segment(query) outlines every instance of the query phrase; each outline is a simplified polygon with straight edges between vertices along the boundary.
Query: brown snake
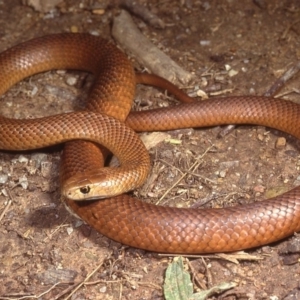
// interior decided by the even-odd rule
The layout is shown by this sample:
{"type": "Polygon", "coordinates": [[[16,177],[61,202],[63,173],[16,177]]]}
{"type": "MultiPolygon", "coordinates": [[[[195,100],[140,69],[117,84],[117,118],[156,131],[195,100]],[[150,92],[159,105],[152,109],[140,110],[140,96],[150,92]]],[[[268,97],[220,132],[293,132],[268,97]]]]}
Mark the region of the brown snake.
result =
{"type": "MultiPolygon", "coordinates": [[[[109,115],[125,121],[127,125],[136,131],[169,130],[179,128],[209,126],[225,124],[257,124],[279,129],[300,139],[300,128],[299,124],[300,106],[292,102],[262,97],[231,97],[214,99],[207,101],[180,105],[169,108],[143,112],[136,112],[128,114],[134,93],[135,82],[133,70],[125,56],[112,45],[101,39],[83,34],[59,34],[36,39],[14,47],[0,55],[1,74],[0,81],[2,94],[13,84],[25,77],[35,73],[55,68],[83,69],[94,73],[96,77],[95,84],[90,94],[86,110],[103,111],[109,115]],[[94,67],[101,67],[101,72],[94,67]]],[[[80,217],[99,232],[119,242],[135,247],[153,251],[176,253],[203,253],[232,251],[254,247],[273,242],[288,236],[300,230],[300,188],[296,187],[288,192],[275,198],[242,206],[219,209],[185,209],[162,207],[148,204],[124,194],[112,198],[95,201],[74,201],[64,199],[69,207],[80,217]]],[[[62,115],[45,118],[42,123],[39,119],[27,121],[0,118],[0,147],[4,149],[3,140],[10,145],[9,149],[15,148],[11,144],[15,143],[20,150],[26,140],[35,147],[41,147],[34,138],[41,129],[45,133],[39,138],[42,142],[50,134],[50,139],[56,135],[58,120],[62,119],[59,124],[66,128],[67,135],[75,130],[67,127],[81,122],[84,129],[76,139],[85,137],[83,132],[86,128],[84,121],[90,114],[101,123],[106,123],[107,119],[88,112],[71,113],[72,118],[62,115]],[[29,125],[20,126],[27,122],[34,125],[29,125]]],[[[100,149],[92,143],[85,141],[74,141],[66,143],[62,164],[62,180],[67,180],[74,174],[92,171],[103,166],[100,149]]],[[[122,129],[124,134],[130,134],[130,130],[122,129]]],[[[57,141],[65,141],[69,136],[65,136],[57,141]]],[[[118,128],[114,133],[118,136],[119,124],[116,120],[118,128]]],[[[50,140],[48,144],[57,142],[50,140]]]]}

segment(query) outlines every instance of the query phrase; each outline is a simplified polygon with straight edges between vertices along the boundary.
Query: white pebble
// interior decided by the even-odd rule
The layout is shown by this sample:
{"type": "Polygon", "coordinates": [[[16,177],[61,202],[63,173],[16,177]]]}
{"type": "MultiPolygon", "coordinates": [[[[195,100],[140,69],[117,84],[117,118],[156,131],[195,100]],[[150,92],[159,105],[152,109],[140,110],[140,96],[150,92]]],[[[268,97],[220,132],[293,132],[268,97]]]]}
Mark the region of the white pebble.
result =
{"type": "Polygon", "coordinates": [[[18,162],[23,163],[28,163],[28,158],[22,155],[21,154],[18,158],[18,162]]]}
{"type": "Polygon", "coordinates": [[[200,43],[201,46],[209,46],[211,43],[211,41],[209,40],[201,40],[200,43]]]}
{"type": "Polygon", "coordinates": [[[22,187],[23,189],[27,189],[28,187],[28,180],[26,176],[24,175],[19,178],[19,182],[18,182],[22,187]]]}
{"type": "Polygon", "coordinates": [[[73,233],[73,228],[71,227],[67,227],[67,234],[70,235],[73,233]]]}
{"type": "Polygon", "coordinates": [[[0,184],[5,184],[6,183],[8,179],[8,175],[6,174],[0,174],[0,184]]]}
{"type": "Polygon", "coordinates": [[[78,79],[76,77],[72,76],[71,76],[66,79],[66,83],[70,86],[73,86],[77,83],[78,79]]]}
{"type": "Polygon", "coordinates": [[[8,197],[8,191],[7,193],[6,189],[2,189],[1,191],[2,195],[5,195],[3,196],[8,197]]]}
{"type": "Polygon", "coordinates": [[[232,77],[238,74],[239,72],[233,69],[232,69],[230,70],[229,70],[228,74],[231,78],[232,77]]]}

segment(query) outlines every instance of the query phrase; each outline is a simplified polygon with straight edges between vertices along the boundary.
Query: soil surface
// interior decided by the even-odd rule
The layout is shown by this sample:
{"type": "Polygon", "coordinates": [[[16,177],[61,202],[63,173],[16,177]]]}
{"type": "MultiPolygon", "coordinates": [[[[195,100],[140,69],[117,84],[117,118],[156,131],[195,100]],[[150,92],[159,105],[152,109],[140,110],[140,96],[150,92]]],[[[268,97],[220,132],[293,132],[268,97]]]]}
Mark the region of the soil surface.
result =
{"type": "MultiPolygon", "coordinates": [[[[62,146],[30,152],[0,152],[0,299],[163,299],[163,286],[166,268],[172,260],[171,255],[164,256],[119,244],[101,235],[70,214],[60,200],[58,172],[62,146]]],[[[204,90],[209,97],[232,95],[263,95],[281,75],[300,59],[300,1],[245,1],[151,0],[145,6],[165,23],[165,29],[153,28],[137,16],[132,16],[142,33],[186,70],[194,74],[196,78],[187,86],[181,86],[189,95],[196,95],[198,90],[204,90]]],[[[134,194],[150,202],[179,207],[217,207],[239,205],[264,199],[287,191],[300,183],[298,142],[289,135],[264,127],[239,126],[223,138],[217,138],[221,128],[175,130],[167,133],[173,140],[161,142],[151,149],[152,172],[146,184],[134,194]],[[197,167],[190,173],[189,168],[196,163],[197,167]]],[[[242,254],[200,256],[189,259],[188,269],[193,279],[195,292],[225,282],[235,282],[237,287],[220,295],[214,294],[208,299],[300,299],[299,239],[296,235],[278,243],[246,251],[242,254]]],[[[0,51],[24,41],[46,34],[64,32],[87,32],[111,39],[111,23],[120,10],[117,2],[110,6],[103,1],[62,1],[53,9],[28,6],[16,0],[0,1],[0,51]]],[[[78,107],[86,96],[91,81],[87,74],[71,71],[50,71],[43,74],[38,74],[15,85],[1,98],[0,107],[1,114],[15,118],[32,118],[69,111],[78,107]]],[[[138,86],[136,100],[146,108],[174,104],[164,92],[150,87],[138,86]]],[[[298,74],[277,93],[284,99],[300,102],[298,74]]],[[[132,57],[136,69],[144,69],[132,57]]]]}

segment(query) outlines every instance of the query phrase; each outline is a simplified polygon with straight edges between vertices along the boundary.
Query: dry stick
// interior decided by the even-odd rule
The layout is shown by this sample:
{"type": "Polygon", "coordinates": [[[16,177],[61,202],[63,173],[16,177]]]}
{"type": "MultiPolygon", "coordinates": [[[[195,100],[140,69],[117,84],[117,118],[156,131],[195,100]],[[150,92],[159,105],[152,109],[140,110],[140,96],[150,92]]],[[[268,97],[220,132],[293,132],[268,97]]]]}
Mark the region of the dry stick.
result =
{"type": "Polygon", "coordinates": [[[12,201],[13,200],[9,199],[5,207],[0,216],[0,223],[1,221],[8,210],[12,202],[12,201]]]}
{"type": "Polygon", "coordinates": [[[202,155],[197,158],[193,165],[189,168],[187,172],[186,172],[181,176],[180,177],[168,190],[164,193],[156,203],[156,205],[160,203],[171,190],[192,170],[196,169],[199,164],[200,164],[199,160],[203,158],[214,146],[215,145],[211,145],[210,147],[206,149],[206,150],[202,155]]]}
{"type": "Polygon", "coordinates": [[[293,27],[295,25],[300,22],[300,19],[297,20],[288,26],[284,32],[281,37],[281,39],[286,39],[286,37],[288,33],[293,27]]]}
{"type": "Polygon", "coordinates": [[[30,295],[22,296],[18,298],[16,298],[13,296],[12,295],[7,297],[1,297],[0,295],[0,300],[17,300],[34,299],[39,299],[43,296],[48,293],[61,283],[62,282],[59,282],[55,284],[45,291],[38,295],[30,295]]]}
{"type": "Polygon", "coordinates": [[[139,17],[151,26],[155,28],[161,29],[165,29],[165,25],[164,21],[150,11],[146,6],[142,5],[136,1],[128,0],[119,0],[119,4],[122,8],[123,7],[135,15],[139,17]]]}
{"type": "Polygon", "coordinates": [[[89,274],[87,276],[82,282],[78,284],[76,288],[74,289],[73,290],[65,299],[66,300],[70,299],[71,296],[80,288],[89,280],[89,278],[93,276],[100,268],[103,264],[103,259],[100,264],[89,274]]]}
{"type": "Polygon", "coordinates": [[[80,283],[75,283],[73,284],[62,291],[53,298],[53,300],[57,300],[61,298],[63,296],[70,292],[70,291],[74,289],[74,285],[76,285],[80,283]]]}
{"type": "Polygon", "coordinates": [[[180,173],[183,174],[183,170],[182,172],[180,169],[173,165],[162,159],[160,159],[158,160],[164,164],[168,165],[170,168],[174,169],[180,173]]]}
{"type": "Polygon", "coordinates": [[[186,258],[186,261],[190,269],[193,276],[194,281],[197,283],[197,284],[202,290],[206,290],[207,288],[206,284],[205,284],[201,278],[199,278],[198,274],[198,270],[195,270],[195,269],[191,263],[189,259],[186,258]]]}
{"type": "Polygon", "coordinates": [[[300,61],[299,61],[296,63],[288,70],[278,79],[275,82],[265,93],[264,96],[265,96],[269,97],[274,96],[275,93],[282,88],[285,83],[294,76],[300,71],[300,61]]]}
{"type": "MultiPolygon", "coordinates": [[[[213,255],[206,254],[200,255],[191,254],[187,254],[181,255],[187,258],[193,258],[197,259],[200,258],[209,259],[222,260],[226,260],[233,263],[238,264],[236,261],[242,260],[245,261],[255,261],[262,260],[265,258],[259,256],[251,255],[248,254],[243,257],[242,258],[238,251],[233,253],[220,253],[213,255]],[[235,261],[230,257],[235,256],[235,261]]],[[[178,257],[177,253],[172,254],[168,253],[169,254],[158,253],[158,257],[178,257]]]]}
{"type": "Polygon", "coordinates": [[[265,0],[253,0],[254,4],[256,4],[259,8],[264,9],[268,8],[267,7],[265,0]]]}
{"type": "Polygon", "coordinates": [[[211,288],[213,286],[213,282],[211,273],[209,267],[207,265],[205,259],[204,261],[204,257],[201,257],[202,263],[204,264],[206,272],[207,282],[208,287],[211,288]]]}
{"type": "Polygon", "coordinates": [[[122,299],[123,285],[121,282],[120,285],[119,298],[121,300],[122,299]]]}
{"type": "Polygon", "coordinates": [[[123,281],[121,280],[106,280],[100,279],[102,280],[98,280],[90,282],[85,282],[84,284],[85,286],[96,285],[100,283],[106,283],[104,284],[115,283],[120,283],[123,281]]]}
{"type": "Polygon", "coordinates": [[[1,221],[11,205],[13,199],[11,194],[9,190],[7,191],[9,198],[9,199],[6,205],[6,206],[0,216],[0,223],[1,221]]]}
{"type": "Polygon", "coordinates": [[[202,207],[207,204],[220,197],[223,197],[227,195],[225,194],[216,194],[212,193],[212,194],[204,198],[202,198],[199,200],[198,200],[190,206],[190,208],[197,209],[200,207],[202,207]]]}
{"type": "Polygon", "coordinates": [[[161,286],[151,282],[144,282],[140,281],[138,282],[139,286],[143,286],[155,289],[161,291],[162,289],[162,287],[161,286]]]}
{"type": "Polygon", "coordinates": [[[70,224],[66,224],[64,223],[68,220],[66,219],[69,219],[69,217],[68,215],[60,225],[58,225],[52,232],[51,231],[49,235],[47,234],[46,238],[42,241],[44,242],[48,241],[47,240],[52,238],[52,236],[62,228],[64,227],[68,227],[69,225],[70,224]]]}
{"type": "Polygon", "coordinates": [[[140,31],[134,23],[130,15],[126,11],[122,10],[119,16],[115,17],[114,20],[112,30],[112,35],[117,42],[128,52],[132,54],[140,64],[148,69],[152,73],[162,77],[172,82],[180,81],[184,84],[188,83],[193,78],[192,74],[182,69],[176,62],[171,59],[148,40],[140,31]]]}

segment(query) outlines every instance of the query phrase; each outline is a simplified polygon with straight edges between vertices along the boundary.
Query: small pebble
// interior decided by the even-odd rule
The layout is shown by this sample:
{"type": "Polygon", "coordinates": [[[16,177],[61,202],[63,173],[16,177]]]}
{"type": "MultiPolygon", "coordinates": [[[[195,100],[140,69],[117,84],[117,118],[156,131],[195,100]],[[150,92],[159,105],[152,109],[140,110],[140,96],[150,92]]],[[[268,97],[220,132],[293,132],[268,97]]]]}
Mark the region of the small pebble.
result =
{"type": "Polygon", "coordinates": [[[233,69],[229,70],[228,74],[230,78],[231,77],[236,76],[239,72],[233,69]]]}
{"type": "Polygon", "coordinates": [[[261,185],[258,185],[254,187],[254,190],[255,192],[264,193],[264,192],[266,188],[267,187],[265,187],[261,185]]]}
{"type": "Polygon", "coordinates": [[[79,30],[77,26],[73,25],[72,27],[71,25],[70,31],[73,33],[78,33],[79,30]]]}
{"type": "Polygon", "coordinates": [[[226,66],[224,66],[226,71],[227,71],[231,70],[231,66],[227,64],[224,65],[226,66]]]}
{"type": "Polygon", "coordinates": [[[22,188],[26,190],[27,189],[29,184],[28,181],[27,177],[24,175],[20,177],[18,182],[22,187],[22,188]]]}
{"type": "Polygon", "coordinates": [[[100,35],[99,31],[95,30],[91,30],[88,32],[92,35],[96,36],[100,36],[100,35]]]}
{"type": "Polygon", "coordinates": [[[211,43],[211,41],[207,40],[201,40],[200,43],[201,46],[209,46],[211,43]]]}
{"type": "Polygon", "coordinates": [[[92,10],[92,12],[93,14],[102,15],[106,12],[105,11],[104,9],[96,9],[92,10]]]}
{"type": "Polygon", "coordinates": [[[65,75],[67,71],[65,70],[56,70],[56,73],[60,75],[65,75]]]}
{"type": "Polygon", "coordinates": [[[76,77],[72,76],[71,76],[66,79],[66,83],[70,86],[73,86],[77,83],[78,79],[76,77]]]}
{"type": "Polygon", "coordinates": [[[8,194],[8,193],[6,189],[2,189],[1,191],[2,195],[4,195],[6,197],[10,196],[8,194]]]}
{"type": "Polygon", "coordinates": [[[74,226],[76,228],[80,227],[83,223],[83,221],[81,220],[76,220],[74,226]]]}
{"type": "Polygon", "coordinates": [[[67,234],[70,235],[72,234],[74,230],[73,229],[72,227],[67,227],[67,234]]]}
{"type": "Polygon", "coordinates": [[[220,171],[219,175],[222,179],[223,178],[226,176],[226,172],[227,171],[224,170],[220,171]]]}
{"type": "Polygon", "coordinates": [[[278,149],[280,149],[285,147],[286,145],[286,139],[284,137],[280,137],[276,140],[275,147],[278,149]]]}
{"type": "Polygon", "coordinates": [[[198,91],[197,89],[196,95],[201,98],[204,99],[208,99],[208,96],[203,90],[199,89],[198,91]]]}
{"type": "Polygon", "coordinates": [[[38,91],[38,87],[34,85],[32,91],[31,90],[31,95],[32,97],[36,95],[38,91]]]}
{"type": "Polygon", "coordinates": [[[28,163],[28,158],[22,155],[21,154],[18,158],[18,162],[23,163],[28,163]]]}
{"type": "Polygon", "coordinates": [[[5,184],[6,183],[8,179],[8,175],[6,174],[0,174],[0,184],[5,184]]]}
{"type": "Polygon", "coordinates": [[[249,91],[250,96],[251,95],[255,95],[256,93],[255,89],[254,88],[250,88],[249,91]]]}
{"type": "Polygon", "coordinates": [[[264,140],[264,136],[263,135],[259,133],[257,136],[257,137],[259,141],[263,141],[264,140]]]}

